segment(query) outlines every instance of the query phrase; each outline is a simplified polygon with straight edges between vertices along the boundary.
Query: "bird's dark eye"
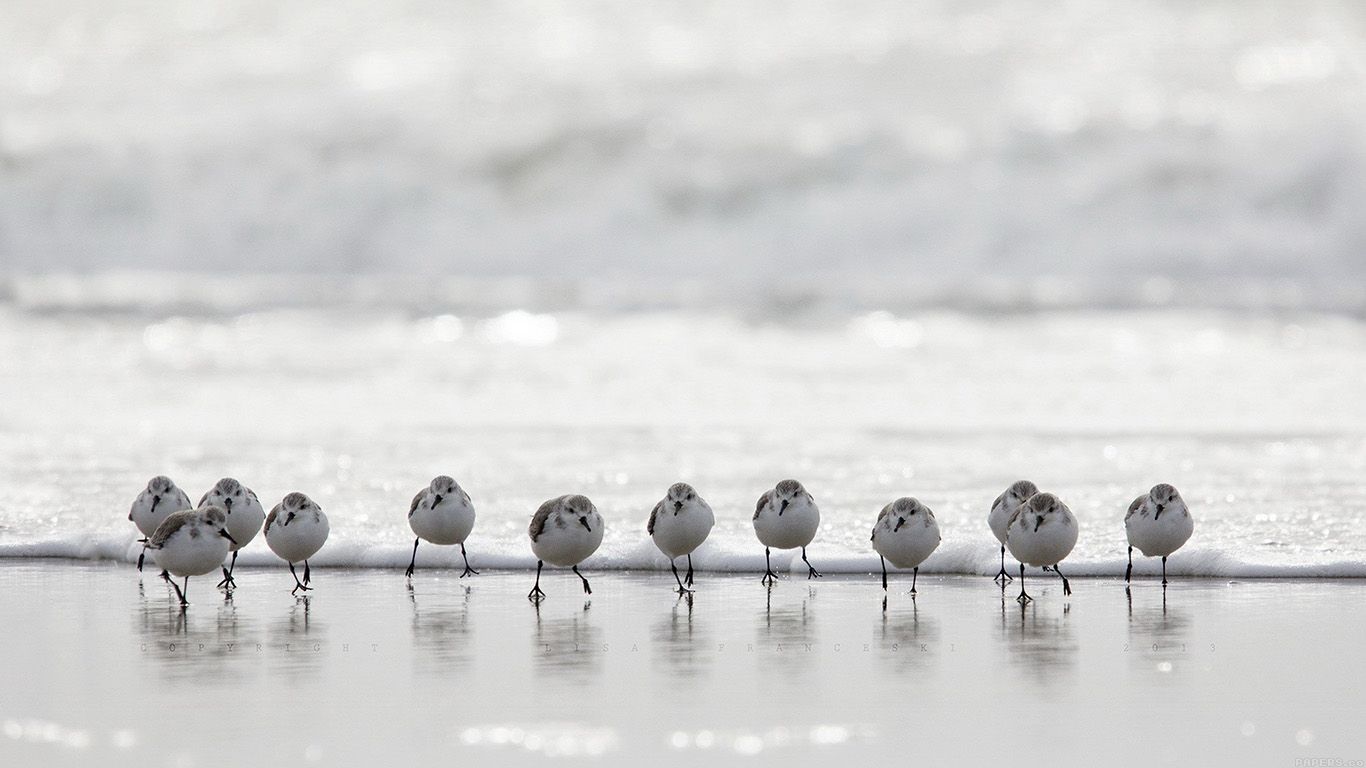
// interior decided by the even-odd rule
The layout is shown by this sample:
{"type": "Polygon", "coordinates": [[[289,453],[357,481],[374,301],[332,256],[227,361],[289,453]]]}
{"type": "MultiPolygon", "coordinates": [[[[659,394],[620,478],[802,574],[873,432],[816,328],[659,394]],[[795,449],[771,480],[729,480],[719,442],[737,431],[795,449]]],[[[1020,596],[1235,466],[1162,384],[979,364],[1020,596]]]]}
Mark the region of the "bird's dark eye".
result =
{"type": "Polygon", "coordinates": [[[687,500],[688,498],[690,500],[694,498],[695,494],[691,493],[690,492],[687,496],[687,500]]]}

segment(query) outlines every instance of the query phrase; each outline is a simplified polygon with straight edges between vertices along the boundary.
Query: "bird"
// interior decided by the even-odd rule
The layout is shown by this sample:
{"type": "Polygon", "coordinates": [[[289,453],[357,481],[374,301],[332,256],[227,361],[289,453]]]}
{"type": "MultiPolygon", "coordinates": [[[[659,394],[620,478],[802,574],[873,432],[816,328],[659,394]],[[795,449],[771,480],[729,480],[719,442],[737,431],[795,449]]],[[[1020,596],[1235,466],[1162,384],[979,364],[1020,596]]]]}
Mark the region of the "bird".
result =
{"type": "Polygon", "coordinates": [[[672,571],[678,584],[679,595],[691,592],[694,576],[691,553],[706,540],[715,522],[714,511],[691,485],[685,482],[677,482],[670,486],[664,498],[653,507],[647,525],[647,532],[661,552],[669,558],[672,571]],[[687,555],[688,567],[685,579],[680,580],[675,559],[687,555]]]}
{"type": "Polygon", "coordinates": [[[916,580],[918,576],[918,567],[942,542],[939,527],[932,511],[918,500],[912,497],[902,497],[885,506],[879,514],[871,533],[871,542],[882,563],[882,585],[885,592],[888,588],[886,564],[889,560],[895,568],[913,568],[913,581],[910,594],[916,594],[916,580]]]}
{"type": "Polygon", "coordinates": [[[1128,544],[1128,562],[1125,579],[1127,590],[1133,567],[1133,551],[1136,546],[1146,557],[1160,556],[1162,560],[1162,586],[1167,586],[1166,568],[1167,558],[1186,543],[1192,535],[1194,527],[1193,517],[1178,491],[1171,484],[1161,483],[1152,487],[1148,493],[1138,497],[1131,503],[1125,518],[1125,527],[1128,544]]]}
{"type": "Polygon", "coordinates": [[[281,502],[275,506],[266,518],[264,532],[267,544],[274,553],[289,563],[290,570],[296,581],[292,594],[296,594],[300,590],[310,590],[311,575],[308,560],[322,548],[328,536],[330,528],[327,516],[323,512],[320,506],[303,493],[293,492],[285,496],[281,502]],[[293,564],[303,561],[305,568],[303,580],[299,580],[293,564]]]}
{"type": "Polygon", "coordinates": [[[1023,604],[1033,600],[1025,591],[1024,578],[1025,564],[1056,570],[1063,583],[1064,595],[1071,595],[1069,582],[1058,565],[1074,549],[1078,536],[1078,527],[1072,511],[1053,493],[1039,493],[1032,496],[1012,514],[1007,527],[1006,547],[1020,563],[1021,590],[1017,600],[1023,604]]]}
{"type": "Polygon", "coordinates": [[[464,544],[474,525],[475,519],[475,509],[468,494],[449,476],[442,475],[434,478],[429,485],[414,496],[408,514],[408,523],[416,536],[411,560],[404,577],[411,578],[415,570],[417,548],[422,539],[438,545],[450,545],[459,544],[464,564],[464,570],[459,578],[479,573],[470,567],[464,544]]]}
{"type": "Polygon", "coordinates": [[[236,586],[232,575],[239,550],[257,536],[265,519],[266,514],[255,493],[233,478],[224,476],[199,500],[198,507],[212,505],[223,509],[227,518],[227,529],[233,539],[230,564],[222,569],[223,579],[216,586],[230,589],[236,586]]]}
{"type": "Polygon", "coordinates": [[[162,569],[162,576],[174,589],[182,607],[187,606],[188,577],[207,574],[220,566],[235,542],[226,527],[227,517],[224,509],[212,504],[195,509],[181,510],[168,515],[149,539],[146,548],[153,552],[153,557],[162,569]],[[171,574],[184,578],[184,590],[172,580],[171,574]]]}
{"type": "Polygon", "coordinates": [[[606,524],[595,506],[585,495],[570,494],[557,497],[543,502],[533,516],[528,529],[532,551],[538,559],[536,581],[527,598],[538,603],[546,594],[539,588],[539,580],[544,563],[570,568],[581,579],[584,594],[592,594],[589,582],[578,570],[578,564],[593,554],[602,542],[606,524]]]}
{"type": "Polygon", "coordinates": [[[809,568],[808,579],[822,576],[807,559],[806,547],[813,540],[819,526],[820,512],[813,498],[797,480],[787,479],[778,483],[774,489],[765,492],[758,500],[752,521],[757,538],[765,546],[766,572],[761,582],[771,585],[776,581],[776,574],[771,570],[770,548],[785,549],[801,548],[801,559],[809,568]]]}
{"type": "Polygon", "coordinates": [[[988,517],[988,524],[993,534],[1000,543],[1000,570],[992,580],[999,583],[1004,590],[1006,582],[1014,580],[1006,571],[1004,563],[1006,548],[1006,531],[1010,518],[1018,507],[1029,498],[1038,493],[1038,488],[1032,481],[1020,480],[1013,483],[993,501],[988,517]]]}
{"type": "MultiPolygon", "coordinates": [[[[149,479],[145,489],[135,498],[127,518],[134,523],[143,536],[139,541],[145,545],[163,521],[172,513],[194,507],[189,498],[169,477],[159,475],[149,479]]],[[[142,572],[146,551],[146,546],[138,556],[137,571],[142,572]]]]}

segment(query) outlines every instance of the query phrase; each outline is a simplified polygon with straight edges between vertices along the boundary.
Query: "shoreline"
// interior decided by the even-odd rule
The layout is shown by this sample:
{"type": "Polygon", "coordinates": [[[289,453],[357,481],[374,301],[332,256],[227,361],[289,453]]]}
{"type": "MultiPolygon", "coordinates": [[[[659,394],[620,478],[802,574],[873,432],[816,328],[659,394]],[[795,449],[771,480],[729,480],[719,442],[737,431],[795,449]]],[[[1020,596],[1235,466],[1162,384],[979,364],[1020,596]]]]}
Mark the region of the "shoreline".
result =
{"type": "MultiPolygon", "coordinates": [[[[1356,583],[1366,579],[1366,563],[1347,562],[1339,564],[1253,567],[1285,570],[1281,573],[1224,574],[1218,573],[1189,573],[1168,562],[1168,579],[1173,584],[1183,581],[1236,581],[1333,582],[1356,583]],[[1330,574],[1298,572],[1326,570],[1348,570],[1330,574]]],[[[132,571],[137,560],[114,556],[79,557],[75,556],[13,554],[0,547],[0,563],[65,563],[73,565],[128,565],[132,571]]],[[[820,562],[822,577],[812,582],[835,580],[851,581],[864,576],[880,580],[880,569],[875,559],[867,568],[849,568],[845,560],[833,558],[820,562]]],[[[1078,563],[1074,565],[1065,562],[1068,580],[1097,581],[1123,581],[1124,565],[1078,563]]],[[[407,564],[406,555],[403,563],[328,563],[326,557],[309,559],[313,571],[379,573],[396,570],[401,574],[407,564]]],[[[579,567],[587,574],[595,572],[627,575],[670,573],[666,559],[656,566],[637,564],[593,564],[590,559],[579,567]]],[[[482,574],[535,573],[535,558],[525,557],[526,564],[504,564],[508,558],[497,558],[498,564],[488,565],[486,560],[476,561],[472,554],[471,561],[482,574]]],[[[764,573],[760,554],[753,559],[760,564],[757,568],[739,566],[718,568],[695,565],[695,573],[725,576],[753,575],[757,578],[764,573]]],[[[938,569],[932,565],[920,567],[920,577],[991,578],[996,572],[938,569]]],[[[260,557],[241,557],[234,573],[271,571],[276,567],[287,572],[287,563],[281,559],[277,564],[259,562],[260,557]]],[[[459,573],[462,569],[456,554],[454,565],[418,566],[416,573],[459,573]]],[[[1160,574],[1139,573],[1139,563],[1136,559],[1134,585],[1160,580],[1160,574]]],[[[788,572],[775,567],[782,579],[789,571],[793,580],[805,574],[805,567],[793,565],[788,572]]],[[[1031,567],[1026,573],[1027,579],[1057,579],[1052,575],[1031,567]]],[[[900,577],[911,578],[911,570],[894,570],[889,565],[888,576],[895,581],[900,577]]],[[[157,574],[153,559],[149,558],[143,573],[157,574]]],[[[568,569],[548,565],[546,574],[568,569]]],[[[1019,579],[1016,571],[1010,573],[1013,579],[1019,579]]],[[[800,563],[799,557],[793,555],[794,562],[800,563]]]]}

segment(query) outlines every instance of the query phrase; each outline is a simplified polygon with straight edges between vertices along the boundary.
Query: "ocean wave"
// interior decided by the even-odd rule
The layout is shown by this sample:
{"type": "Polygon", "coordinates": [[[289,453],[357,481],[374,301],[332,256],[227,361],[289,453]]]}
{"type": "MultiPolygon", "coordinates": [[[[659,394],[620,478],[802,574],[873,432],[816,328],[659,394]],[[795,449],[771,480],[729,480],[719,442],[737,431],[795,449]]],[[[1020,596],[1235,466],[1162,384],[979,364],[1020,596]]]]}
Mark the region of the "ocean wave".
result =
{"type": "Polygon", "coordinates": [[[513,310],[623,314],[657,311],[709,311],[760,322],[804,322],[880,310],[900,314],[945,311],[984,316],[1055,311],[1191,309],[1242,311],[1323,312],[1366,317],[1366,280],[1309,277],[1189,276],[1179,280],[1156,273],[1097,277],[1051,273],[1008,278],[987,274],[971,276],[905,276],[906,265],[888,265],[884,271],[851,270],[849,274],[824,277],[788,275],[781,281],[740,276],[663,278],[658,276],[624,274],[571,278],[457,275],[356,274],[222,274],[180,271],[110,270],[86,273],[52,272],[0,276],[0,307],[36,316],[57,315],[150,318],[180,317],[212,319],[273,310],[360,311],[426,316],[447,314],[486,318],[513,310]]]}
{"type": "Polygon", "coordinates": [[[1094,3],[1053,5],[1023,17],[1008,1],[918,6],[863,0],[840,4],[761,2],[732,7],[640,3],[451,5],[301,2],[293,15],[241,6],[190,21],[167,1],[113,11],[57,0],[23,18],[0,58],[0,199],[0,268],[12,281],[0,291],[22,306],[61,310],[164,311],[341,301],[384,305],[636,307],[717,301],[778,316],[823,303],[899,308],[923,304],[992,309],[1161,303],[1362,311],[1366,281],[1366,164],[1362,101],[1341,98],[1359,87],[1362,62],[1350,6],[1314,3],[1313,12],[1247,15],[1235,4],[1094,3]],[[113,271],[190,270],[206,276],[192,292],[147,278],[82,285],[51,275],[113,271]],[[226,287],[213,275],[243,271],[303,275],[226,287]],[[326,46],[304,46],[322,17],[365,21],[329,24],[326,46]],[[325,274],[376,275],[348,283],[325,274]]]}

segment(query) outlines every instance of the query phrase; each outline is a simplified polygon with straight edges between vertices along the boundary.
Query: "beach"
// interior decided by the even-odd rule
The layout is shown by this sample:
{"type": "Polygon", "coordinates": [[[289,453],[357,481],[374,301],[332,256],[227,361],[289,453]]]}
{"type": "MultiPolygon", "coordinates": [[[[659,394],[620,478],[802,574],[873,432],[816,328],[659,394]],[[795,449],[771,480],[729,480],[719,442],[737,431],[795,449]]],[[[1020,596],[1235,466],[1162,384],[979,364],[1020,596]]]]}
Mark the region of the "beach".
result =
{"type": "Polygon", "coordinates": [[[0,369],[0,606],[5,698],[0,699],[0,756],[8,763],[200,766],[224,763],[531,762],[548,756],[681,766],[743,755],[769,764],[838,759],[1060,765],[1087,761],[1139,765],[1208,758],[1224,764],[1294,766],[1296,760],[1366,757],[1357,719],[1366,563],[1366,413],[1353,385],[1366,369],[1366,324],[1351,318],[1302,313],[1273,318],[1188,310],[993,313],[818,313],[803,321],[711,315],[705,312],[616,313],[308,308],[160,314],[0,307],[0,349],[13,364],[0,369]],[[330,516],[331,536],[312,561],[316,591],[296,600],[287,569],[259,536],[243,547],[230,604],[203,578],[193,579],[183,617],[151,567],[139,580],[129,505],[153,475],[168,474],[194,499],[226,475],[256,490],[267,510],[289,491],[305,491],[330,516]],[[1076,594],[1064,600],[1055,578],[1031,573],[1028,608],[990,583],[1001,555],[985,519],[993,498],[1020,477],[1056,494],[1074,510],[1082,536],[1064,564],[1076,594]],[[607,521],[602,547],[583,565],[595,588],[590,603],[571,574],[548,570],[539,611],[525,600],[534,575],[526,524],[541,501],[569,492],[588,494],[607,521]],[[773,553],[780,581],[770,594],[758,582],[764,557],[751,523],[756,496],[786,476],[800,479],[821,506],[821,527],[807,554],[827,578],[809,583],[794,551],[773,553]],[[1178,486],[1196,521],[1192,540],[1170,558],[1165,611],[1155,559],[1138,559],[1132,605],[1123,592],[1128,502],[1160,481],[1178,486]],[[897,576],[884,613],[869,531],[881,506],[908,494],[935,511],[944,541],[922,566],[916,601],[905,595],[910,575],[897,576]],[[690,604],[675,596],[665,560],[644,531],[649,511],[674,481],[688,480],[715,509],[717,524],[695,555],[699,589],[690,604]],[[478,519],[466,545],[479,577],[457,580],[458,548],[420,545],[411,592],[402,577],[414,544],[405,518],[413,493],[447,473],[472,495],[478,519]],[[1026,349],[1030,375],[1000,375],[1026,349]]]}
{"type": "MultiPolygon", "coordinates": [[[[1361,8],[1332,0],[1247,4],[1101,0],[1063,4],[842,2],[658,3],[290,2],[0,3],[0,765],[329,765],[582,763],[1044,766],[1210,764],[1366,768],[1361,722],[1366,557],[1366,46],[1361,8]],[[183,612],[154,564],[134,570],[160,514],[193,505],[229,477],[244,489],[231,528],[238,586],[230,599],[197,576],[183,612]],[[996,498],[1023,479],[1070,525],[1012,537],[1011,550],[1032,562],[1060,563],[1076,593],[1035,570],[1026,607],[991,582],[1004,554],[986,519],[996,498]],[[547,571],[544,604],[527,602],[538,560],[528,541],[534,512],[567,494],[589,498],[591,600],[570,572],[547,571]],[[693,551],[698,592],[682,599],[646,521],[674,483],[688,483],[716,521],[693,551]],[[303,493],[328,517],[326,541],[308,557],[316,589],[295,598],[288,569],[253,520],[303,493]],[[885,507],[931,512],[941,538],[915,577],[899,572],[885,601],[870,531],[885,507]],[[766,590],[755,504],[787,481],[810,494],[782,524],[814,539],[771,556],[778,583],[766,590]],[[422,489],[449,498],[459,485],[461,547],[420,543],[422,489]],[[479,575],[459,580],[464,549],[479,575]]],[[[159,553],[213,568],[223,541],[179,536],[159,553]]]]}
{"type": "Polygon", "coordinates": [[[538,608],[527,601],[531,572],[493,571],[462,580],[448,570],[419,571],[409,587],[400,570],[315,568],[313,593],[296,599],[285,568],[240,568],[231,602],[206,577],[191,580],[188,609],[182,614],[163,583],[124,564],[48,560],[0,561],[0,616],[17,617],[0,628],[5,696],[0,706],[0,755],[12,763],[204,766],[231,763],[365,764],[377,761],[528,763],[549,756],[680,765],[747,755],[765,764],[870,758],[1049,765],[1083,759],[1125,766],[1189,761],[1290,766],[1307,757],[1366,758],[1355,705],[1366,664],[1358,651],[1366,620],[1358,609],[1366,586],[1356,581],[1177,579],[1165,592],[1152,578],[1135,583],[1130,600],[1119,579],[1073,578],[1074,595],[1064,599],[1055,576],[1027,575],[1033,603],[1023,608],[984,577],[922,576],[913,600],[908,574],[895,574],[885,605],[876,575],[783,580],[768,591],[755,575],[700,573],[692,600],[675,596],[668,572],[593,572],[591,599],[568,571],[548,570],[541,583],[549,596],[538,608]]]}

